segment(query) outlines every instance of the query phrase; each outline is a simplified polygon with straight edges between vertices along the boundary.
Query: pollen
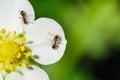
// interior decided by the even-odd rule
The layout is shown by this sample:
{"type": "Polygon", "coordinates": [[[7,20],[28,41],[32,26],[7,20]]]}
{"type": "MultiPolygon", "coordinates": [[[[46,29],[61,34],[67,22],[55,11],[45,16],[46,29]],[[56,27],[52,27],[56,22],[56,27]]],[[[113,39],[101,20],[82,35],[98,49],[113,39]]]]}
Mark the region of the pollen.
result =
{"type": "Polygon", "coordinates": [[[8,63],[13,61],[13,59],[12,58],[8,58],[6,61],[7,63],[8,61],[8,63]]]}
{"type": "Polygon", "coordinates": [[[16,71],[15,67],[12,67],[11,71],[14,72],[16,71]]]}
{"type": "Polygon", "coordinates": [[[25,63],[21,63],[21,66],[22,68],[26,68],[27,66],[25,63]]]}
{"type": "Polygon", "coordinates": [[[2,38],[4,37],[0,36],[0,40],[4,39],[2,38]]]}
{"type": "Polygon", "coordinates": [[[5,34],[6,33],[6,29],[2,29],[2,34],[5,34]]]}
{"type": "Polygon", "coordinates": [[[26,42],[26,38],[24,38],[26,37],[22,38],[22,42],[26,42]]]}
{"type": "Polygon", "coordinates": [[[13,31],[13,35],[16,36],[17,32],[15,31],[13,31]]]}
{"type": "Polygon", "coordinates": [[[20,49],[22,51],[26,50],[25,49],[25,46],[21,46],[20,49]]]}
{"type": "Polygon", "coordinates": [[[1,68],[0,66],[0,71],[4,70],[4,69],[3,65],[1,68]]]}
{"type": "Polygon", "coordinates": [[[21,53],[19,52],[16,57],[19,59],[21,57],[21,53]]]}
{"type": "Polygon", "coordinates": [[[27,52],[26,55],[27,56],[29,57],[33,55],[32,54],[31,52],[27,52]]]}

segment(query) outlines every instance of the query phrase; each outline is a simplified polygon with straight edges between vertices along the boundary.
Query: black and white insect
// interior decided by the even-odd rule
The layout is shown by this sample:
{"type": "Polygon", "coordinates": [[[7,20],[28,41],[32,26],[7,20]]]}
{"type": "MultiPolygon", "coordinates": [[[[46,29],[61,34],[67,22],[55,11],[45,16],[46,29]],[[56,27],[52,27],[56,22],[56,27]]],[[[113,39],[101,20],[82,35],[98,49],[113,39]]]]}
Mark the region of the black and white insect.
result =
{"type": "Polygon", "coordinates": [[[51,39],[51,43],[52,41],[51,45],[52,43],[51,48],[55,50],[59,48],[59,46],[61,43],[62,39],[60,35],[58,34],[54,35],[50,33],[49,34],[53,36],[53,39],[51,39]]]}
{"type": "Polygon", "coordinates": [[[61,38],[59,35],[55,35],[53,39],[52,49],[58,49],[59,45],[60,44],[62,39],[61,38]]]}
{"type": "Polygon", "coordinates": [[[26,12],[22,10],[20,11],[19,12],[20,16],[21,15],[20,19],[21,17],[22,23],[27,24],[29,24],[29,20],[26,12]]]}

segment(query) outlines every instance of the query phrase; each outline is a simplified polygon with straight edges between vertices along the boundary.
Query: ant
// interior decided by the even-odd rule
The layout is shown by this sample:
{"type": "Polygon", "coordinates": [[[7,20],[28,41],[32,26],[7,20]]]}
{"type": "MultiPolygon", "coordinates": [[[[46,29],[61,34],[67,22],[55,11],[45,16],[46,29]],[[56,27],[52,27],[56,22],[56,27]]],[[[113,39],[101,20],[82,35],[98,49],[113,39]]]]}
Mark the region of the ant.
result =
{"type": "Polygon", "coordinates": [[[58,35],[54,35],[50,33],[49,34],[55,37],[53,38],[52,43],[52,49],[58,49],[59,45],[60,44],[62,39],[60,35],[56,34],[58,35]]]}
{"type": "Polygon", "coordinates": [[[58,48],[60,43],[61,43],[61,37],[59,35],[55,35],[53,39],[54,42],[52,46],[52,49],[57,49],[58,48]]]}
{"type": "Polygon", "coordinates": [[[29,22],[27,18],[28,17],[25,11],[21,10],[23,11],[20,11],[21,19],[22,17],[22,22],[25,24],[29,24],[29,22]]]}

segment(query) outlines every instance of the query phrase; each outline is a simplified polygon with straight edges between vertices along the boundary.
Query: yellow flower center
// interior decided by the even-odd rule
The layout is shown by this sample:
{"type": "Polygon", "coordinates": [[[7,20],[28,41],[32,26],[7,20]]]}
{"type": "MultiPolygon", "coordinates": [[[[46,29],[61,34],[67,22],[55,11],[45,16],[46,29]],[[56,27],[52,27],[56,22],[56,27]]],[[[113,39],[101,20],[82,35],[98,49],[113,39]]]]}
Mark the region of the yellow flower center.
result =
{"type": "MultiPolygon", "coordinates": [[[[0,72],[2,73],[3,70],[8,73],[11,72],[12,72],[16,71],[18,66],[23,67],[21,68],[26,68],[27,66],[30,62],[29,60],[32,55],[31,51],[25,46],[26,42],[26,39],[24,35],[25,35],[25,32],[19,34],[18,35],[16,31],[6,33],[8,32],[4,29],[3,28],[0,32],[0,72]]],[[[3,74],[4,76],[4,73],[3,74]]]]}
{"type": "Polygon", "coordinates": [[[14,41],[3,41],[0,45],[0,62],[6,62],[6,61],[10,62],[14,62],[15,59],[16,61],[18,54],[19,56],[20,50],[19,45],[14,41]],[[11,60],[10,61],[10,59],[11,59],[11,60]]]}

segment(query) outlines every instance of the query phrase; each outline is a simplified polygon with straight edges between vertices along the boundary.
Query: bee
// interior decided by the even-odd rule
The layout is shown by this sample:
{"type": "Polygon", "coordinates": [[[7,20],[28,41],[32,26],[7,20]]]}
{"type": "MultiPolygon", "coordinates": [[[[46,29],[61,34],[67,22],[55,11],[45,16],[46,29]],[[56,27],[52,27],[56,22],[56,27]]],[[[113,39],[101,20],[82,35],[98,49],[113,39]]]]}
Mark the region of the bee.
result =
{"type": "Polygon", "coordinates": [[[29,22],[27,18],[28,17],[25,11],[21,10],[23,11],[20,11],[21,18],[23,23],[25,24],[29,24],[29,22]]]}

